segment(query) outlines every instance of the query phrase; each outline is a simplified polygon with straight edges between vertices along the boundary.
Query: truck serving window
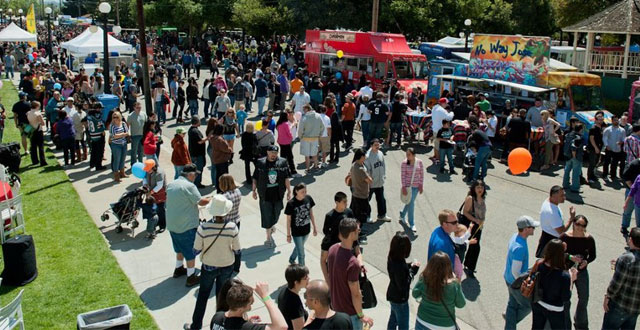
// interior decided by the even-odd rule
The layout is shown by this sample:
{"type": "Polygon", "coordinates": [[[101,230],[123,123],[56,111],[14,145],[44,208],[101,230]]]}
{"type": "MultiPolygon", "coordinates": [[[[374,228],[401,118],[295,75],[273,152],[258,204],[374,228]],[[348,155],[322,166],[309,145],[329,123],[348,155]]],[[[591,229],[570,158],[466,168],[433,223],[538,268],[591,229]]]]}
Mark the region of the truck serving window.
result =
{"type": "Polygon", "coordinates": [[[571,92],[575,109],[575,111],[600,110],[604,108],[602,100],[601,91],[600,86],[571,86],[571,92]]]}
{"type": "Polygon", "coordinates": [[[415,74],[415,78],[418,79],[426,79],[428,75],[428,71],[429,71],[427,62],[422,62],[414,61],[412,62],[411,62],[413,67],[413,71],[415,74]]]}
{"type": "Polygon", "coordinates": [[[394,65],[396,74],[396,79],[413,79],[413,75],[411,69],[411,65],[409,61],[393,61],[394,65]]]}

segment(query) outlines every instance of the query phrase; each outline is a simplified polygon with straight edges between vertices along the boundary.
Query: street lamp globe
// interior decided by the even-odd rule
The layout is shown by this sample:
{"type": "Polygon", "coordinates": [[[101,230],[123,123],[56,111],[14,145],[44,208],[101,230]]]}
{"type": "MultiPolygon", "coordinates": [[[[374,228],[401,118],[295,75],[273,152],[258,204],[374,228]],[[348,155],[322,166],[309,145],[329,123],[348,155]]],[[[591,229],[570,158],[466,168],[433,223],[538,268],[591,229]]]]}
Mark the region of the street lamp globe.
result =
{"type": "Polygon", "coordinates": [[[21,16],[23,13],[23,9],[19,9],[18,12],[21,16]]]}
{"type": "Polygon", "coordinates": [[[94,25],[92,25],[89,27],[89,31],[92,33],[94,33],[98,32],[98,26],[94,25]]]}
{"type": "Polygon", "coordinates": [[[120,26],[116,25],[114,26],[113,26],[112,30],[114,34],[119,35],[122,30],[120,26]]]}
{"type": "Polygon", "coordinates": [[[49,15],[52,14],[52,8],[50,7],[46,7],[45,10],[45,14],[49,15]]]}
{"type": "Polygon", "coordinates": [[[10,16],[13,12],[13,11],[10,7],[7,11],[10,16]]]}
{"type": "Polygon", "coordinates": [[[464,38],[465,37],[465,33],[464,32],[460,32],[459,35],[460,38],[464,38]]]}
{"type": "Polygon", "coordinates": [[[111,10],[111,6],[110,4],[106,2],[101,2],[103,3],[100,3],[98,8],[100,12],[104,14],[108,14],[111,10]]]}
{"type": "Polygon", "coordinates": [[[470,26],[472,22],[471,21],[470,19],[465,19],[464,24],[466,26],[470,26]]]}

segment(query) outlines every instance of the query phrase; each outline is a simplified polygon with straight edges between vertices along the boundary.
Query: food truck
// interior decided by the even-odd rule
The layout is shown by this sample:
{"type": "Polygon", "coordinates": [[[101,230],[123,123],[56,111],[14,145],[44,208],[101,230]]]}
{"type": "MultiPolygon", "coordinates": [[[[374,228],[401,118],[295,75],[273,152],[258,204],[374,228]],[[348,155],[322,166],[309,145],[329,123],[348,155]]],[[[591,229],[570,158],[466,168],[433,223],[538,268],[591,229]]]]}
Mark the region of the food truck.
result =
{"type": "Polygon", "coordinates": [[[640,80],[632,82],[628,113],[629,111],[629,117],[631,118],[630,123],[636,123],[640,118],[640,80]]]}
{"type": "Polygon", "coordinates": [[[394,79],[408,91],[415,87],[421,87],[424,94],[427,90],[427,61],[425,56],[415,52],[410,49],[404,36],[400,34],[335,30],[306,30],[306,48],[304,54],[309,73],[315,73],[323,79],[327,79],[333,76],[357,80],[363,75],[371,81],[374,89],[382,84],[385,80],[394,79]]]}

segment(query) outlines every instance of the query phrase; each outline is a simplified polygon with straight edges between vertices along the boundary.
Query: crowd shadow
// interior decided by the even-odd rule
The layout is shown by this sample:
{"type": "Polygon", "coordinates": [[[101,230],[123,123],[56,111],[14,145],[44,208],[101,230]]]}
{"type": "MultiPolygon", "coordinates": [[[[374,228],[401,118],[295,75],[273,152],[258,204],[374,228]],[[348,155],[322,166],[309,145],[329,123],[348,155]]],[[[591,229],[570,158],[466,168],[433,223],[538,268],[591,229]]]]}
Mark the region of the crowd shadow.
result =
{"type": "Polygon", "coordinates": [[[267,247],[263,245],[257,245],[251,247],[242,249],[242,260],[247,268],[253,269],[257,267],[259,263],[267,261],[272,257],[281,253],[281,251],[277,251],[272,247],[267,247]]]}
{"type": "Polygon", "coordinates": [[[580,205],[584,204],[584,200],[580,193],[572,192],[569,190],[565,190],[565,199],[572,203],[580,205]]]}
{"type": "Polygon", "coordinates": [[[461,285],[465,298],[470,301],[476,301],[481,292],[481,287],[479,282],[476,278],[472,278],[466,277],[461,283],[461,285]]]}
{"type": "Polygon", "coordinates": [[[30,195],[38,193],[41,191],[51,188],[64,183],[71,182],[67,179],[54,183],[50,184],[46,186],[39,188],[35,190],[30,191],[25,195],[30,195]]]}
{"type": "Polygon", "coordinates": [[[411,241],[413,241],[417,239],[419,235],[418,234],[414,234],[409,225],[403,221],[399,221],[399,222],[405,233],[407,235],[411,241]]]}
{"type": "Polygon", "coordinates": [[[190,288],[186,287],[184,277],[175,279],[169,276],[166,279],[159,283],[146,289],[141,293],[140,297],[149,310],[159,310],[173,305],[190,291],[190,288]]]}
{"type": "MultiPolygon", "coordinates": [[[[145,230],[146,222],[143,220],[135,230],[123,224],[123,231],[119,233],[116,232],[116,226],[114,222],[109,225],[99,227],[109,244],[111,250],[118,250],[123,252],[142,249],[151,245],[153,240],[145,238],[147,234],[145,230]],[[113,228],[106,231],[103,229],[111,227],[113,228]]],[[[112,217],[109,221],[114,221],[112,217]]]]}

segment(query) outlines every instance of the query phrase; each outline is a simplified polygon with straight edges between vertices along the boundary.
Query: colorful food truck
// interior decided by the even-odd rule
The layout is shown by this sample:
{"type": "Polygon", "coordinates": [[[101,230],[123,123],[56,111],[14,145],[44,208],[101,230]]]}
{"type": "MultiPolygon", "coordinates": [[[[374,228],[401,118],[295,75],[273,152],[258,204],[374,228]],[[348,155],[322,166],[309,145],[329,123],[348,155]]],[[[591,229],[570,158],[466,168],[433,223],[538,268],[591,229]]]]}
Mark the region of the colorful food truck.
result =
{"type": "Polygon", "coordinates": [[[630,98],[629,107],[628,111],[631,118],[633,123],[637,122],[640,118],[640,79],[632,83],[630,98]]]}
{"type": "Polygon", "coordinates": [[[315,73],[323,79],[327,79],[333,76],[340,76],[357,81],[363,75],[372,82],[374,88],[380,86],[385,80],[394,79],[408,91],[415,87],[421,87],[424,94],[427,90],[427,61],[425,56],[410,49],[404,36],[399,34],[334,30],[306,30],[306,38],[305,61],[310,73],[315,73]]]}

